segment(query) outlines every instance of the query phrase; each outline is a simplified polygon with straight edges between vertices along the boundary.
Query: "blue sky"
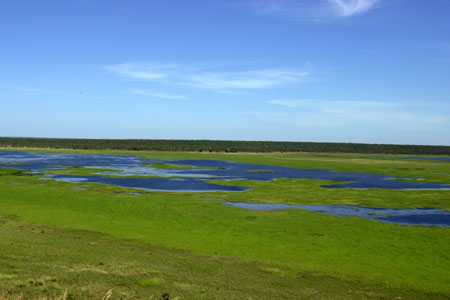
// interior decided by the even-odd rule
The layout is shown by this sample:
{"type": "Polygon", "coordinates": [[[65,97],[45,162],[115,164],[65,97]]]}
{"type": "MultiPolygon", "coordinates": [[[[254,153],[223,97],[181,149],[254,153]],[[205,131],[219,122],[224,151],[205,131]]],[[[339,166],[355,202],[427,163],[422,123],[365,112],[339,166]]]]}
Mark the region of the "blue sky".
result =
{"type": "Polygon", "coordinates": [[[32,1],[3,1],[0,7],[0,105],[0,136],[69,137],[96,138],[152,138],[278,140],[450,145],[450,2],[446,0],[159,0],[152,1],[142,0],[48,0],[32,1]]]}

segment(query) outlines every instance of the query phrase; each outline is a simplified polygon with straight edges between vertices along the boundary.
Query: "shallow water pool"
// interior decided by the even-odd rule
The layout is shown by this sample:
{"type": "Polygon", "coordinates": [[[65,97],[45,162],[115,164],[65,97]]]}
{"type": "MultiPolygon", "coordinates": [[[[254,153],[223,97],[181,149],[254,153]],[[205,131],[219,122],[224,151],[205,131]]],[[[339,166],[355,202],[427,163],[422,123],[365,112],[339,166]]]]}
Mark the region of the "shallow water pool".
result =
{"type": "Polygon", "coordinates": [[[227,202],[226,206],[234,207],[252,211],[278,211],[296,209],[317,213],[341,217],[355,217],[387,223],[406,225],[436,226],[443,227],[450,227],[450,212],[437,209],[396,209],[374,208],[370,208],[354,206],[314,205],[298,205],[276,204],[242,203],[236,202],[227,202]]]}

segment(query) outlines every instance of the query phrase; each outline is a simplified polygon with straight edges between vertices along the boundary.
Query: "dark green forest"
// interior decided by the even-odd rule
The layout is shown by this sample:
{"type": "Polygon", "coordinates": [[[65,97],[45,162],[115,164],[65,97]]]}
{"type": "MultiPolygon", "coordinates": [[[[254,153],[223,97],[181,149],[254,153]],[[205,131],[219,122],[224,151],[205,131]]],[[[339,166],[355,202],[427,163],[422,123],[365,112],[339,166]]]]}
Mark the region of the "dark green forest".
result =
{"type": "Polygon", "coordinates": [[[67,139],[45,138],[20,138],[0,137],[0,147],[19,147],[42,148],[77,149],[105,149],[128,150],[142,151],[146,150],[155,151],[176,151],[221,152],[305,152],[338,153],[375,153],[398,154],[450,155],[450,146],[431,146],[409,145],[371,144],[347,143],[329,143],[307,142],[281,142],[259,141],[231,141],[209,140],[129,140],[107,139],[67,139]]]}

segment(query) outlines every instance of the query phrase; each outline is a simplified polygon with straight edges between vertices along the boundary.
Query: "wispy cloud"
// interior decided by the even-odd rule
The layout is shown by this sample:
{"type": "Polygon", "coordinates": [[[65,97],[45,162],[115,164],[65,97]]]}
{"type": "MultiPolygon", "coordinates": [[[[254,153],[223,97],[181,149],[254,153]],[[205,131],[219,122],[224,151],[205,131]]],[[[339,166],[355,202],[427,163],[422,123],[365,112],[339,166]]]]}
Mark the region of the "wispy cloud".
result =
{"type": "MultiPolygon", "coordinates": [[[[188,66],[171,65],[151,64],[122,63],[105,67],[105,69],[115,74],[125,78],[164,84],[179,87],[185,87],[209,90],[222,93],[226,92],[231,93],[238,91],[265,89],[274,88],[294,84],[299,84],[307,80],[310,74],[306,71],[295,69],[278,68],[233,70],[231,69],[243,69],[238,67],[229,68],[223,67],[218,70],[211,71],[207,68],[203,66],[192,67],[188,66]]],[[[147,92],[139,91],[141,95],[147,92]]],[[[153,94],[151,96],[157,96],[153,94]]]]}
{"type": "Polygon", "coordinates": [[[275,100],[271,100],[267,102],[270,104],[277,105],[290,108],[295,108],[302,107],[304,102],[306,101],[302,100],[282,100],[279,99],[275,100]]]}
{"type": "Polygon", "coordinates": [[[290,84],[301,83],[308,77],[309,73],[307,72],[288,70],[268,69],[270,70],[260,70],[241,72],[208,73],[193,74],[188,78],[187,83],[197,87],[215,90],[230,90],[263,89],[290,84]]]}
{"type": "Polygon", "coordinates": [[[328,0],[334,11],[337,16],[346,17],[365,13],[375,8],[380,1],[381,0],[328,0]]]}
{"type": "Polygon", "coordinates": [[[131,88],[130,93],[135,95],[148,97],[164,99],[169,100],[184,100],[188,99],[186,96],[182,95],[159,92],[156,92],[152,90],[142,89],[132,89],[131,88]]]}
{"type": "Polygon", "coordinates": [[[383,0],[300,0],[247,0],[247,4],[260,14],[270,14],[281,15],[303,19],[313,19],[313,20],[330,17],[349,17],[366,13],[375,8],[383,0]]]}
{"type": "Polygon", "coordinates": [[[105,69],[111,72],[126,78],[133,79],[149,81],[165,79],[167,76],[167,71],[176,67],[171,65],[164,66],[158,65],[141,64],[125,63],[113,65],[107,66],[106,65],[105,69]]]}

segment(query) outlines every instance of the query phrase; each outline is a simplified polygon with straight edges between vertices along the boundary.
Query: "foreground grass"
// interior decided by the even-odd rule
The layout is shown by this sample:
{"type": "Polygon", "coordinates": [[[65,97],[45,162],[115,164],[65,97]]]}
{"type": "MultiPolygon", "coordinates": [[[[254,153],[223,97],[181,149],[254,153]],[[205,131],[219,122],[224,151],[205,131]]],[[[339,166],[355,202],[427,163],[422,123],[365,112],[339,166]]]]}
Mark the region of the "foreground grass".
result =
{"type": "MultiPolygon", "coordinates": [[[[0,178],[0,215],[16,215],[18,220],[5,219],[0,235],[0,281],[5,292],[9,290],[15,294],[60,296],[67,289],[76,296],[100,298],[114,286],[122,287],[120,281],[113,281],[109,275],[94,273],[87,282],[82,275],[76,276],[67,270],[75,268],[78,263],[88,268],[97,267],[113,274],[115,266],[125,274],[128,264],[142,264],[143,276],[121,278],[138,298],[158,297],[165,292],[182,299],[284,299],[314,298],[335,299],[395,298],[414,299],[448,298],[450,294],[450,236],[449,229],[410,227],[384,224],[353,218],[339,218],[297,211],[266,213],[249,212],[223,206],[223,201],[246,201],[320,204],[324,203],[392,207],[438,207],[449,209],[450,191],[409,192],[333,190],[320,188],[321,182],[306,180],[280,180],[268,183],[240,182],[254,189],[244,193],[212,193],[206,194],[146,193],[136,194],[130,190],[90,184],[71,184],[41,180],[35,176],[21,176],[5,173],[0,178]],[[16,289],[15,281],[38,280],[42,276],[54,276],[45,265],[58,265],[58,258],[62,265],[67,264],[69,269],[54,269],[60,289],[42,291],[40,286],[21,286],[16,289]],[[209,292],[177,290],[174,281],[203,287],[202,281],[209,282],[209,292]],[[174,267],[162,275],[153,275],[145,270],[161,270],[166,263],[174,267]],[[145,253],[152,253],[154,248],[163,252],[154,262],[145,253]],[[48,234],[31,234],[28,228],[37,228],[34,233],[48,227],[48,234]],[[95,243],[97,239],[106,243],[90,248],[88,243],[95,243]],[[177,272],[190,274],[194,279],[189,281],[177,272]],[[235,283],[239,288],[233,285],[223,286],[222,280],[235,283]],[[175,257],[183,257],[184,264],[177,263],[175,257]],[[14,226],[24,228],[22,233],[14,230],[14,226]],[[107,264],[102,257],[108,257],[113,263],[107,264]],[[230,268],[223,274],[223,263],[230,268]],[[148,249],[128,251],[128,245],[134,249],[148,249]]],[[[297,167],[317,167],[336,170],[371,171],[375,173],[391,167],[397,175],[404,176],[412,169],[419,176],[431,181],[448,182],[449,163],[403,161],[397,157],[308,155],[300,154],[246,155],[162,153],[140,153],[144,157],[167,159],[197,158],[220,159],[297,167]]],[[[119,288],[113,291],[117,297],[123,291],[119,288]]]]}
{"type": "Polygon", "coordinates": [[[117,239],[110,236],[89,231],[69,230],[58,229],[51,227],[26,224],[16,218],[1,216],[0,221],[0,299],[162,299],[166,294],[172,299],[390,299],[394,298],[415,299],[446,299],[441,295],[387,288],[382,285],[366,285],[358,281],[346,281],[327,276],[304,272],[295,273],[287,267],[273,266],[257,263],[244,263],[237,259],[216,256],[210,257],[194,255],[185,251],[170,250],[137,242],[117,239]]]}

